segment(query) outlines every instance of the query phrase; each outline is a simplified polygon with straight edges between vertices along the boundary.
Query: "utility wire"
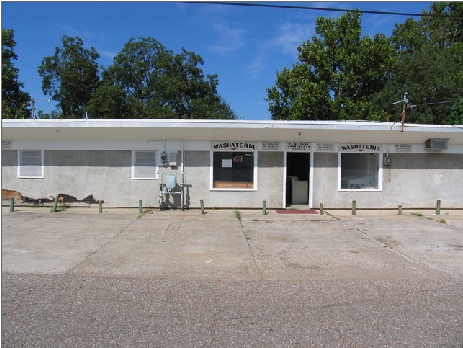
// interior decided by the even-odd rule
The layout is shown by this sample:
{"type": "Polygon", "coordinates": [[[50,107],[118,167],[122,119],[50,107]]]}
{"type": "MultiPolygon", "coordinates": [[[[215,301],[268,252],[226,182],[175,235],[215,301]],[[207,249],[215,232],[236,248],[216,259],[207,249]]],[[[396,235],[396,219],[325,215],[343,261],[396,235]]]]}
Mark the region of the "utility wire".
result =
{"type": "Polygon", "coordinates": [[[221,5],[242,6],[245,7],[264,7],[268,8],[289,9],[315,10],[322,11],[352,12],[358,12],[364,14],[392,15],[396,15],[414,17],[441,17],[448,18],[459,17],[454,15],[442,14],[420,13],[421,14],[411,13],[392,12],[384,11],[363,10],[343,9],[336,8],[316,7],[305,6],[295,5],[279,5],[259,3],[239,2],[226,2],[204,1],[189,1],[185,3],[189,3],[212,4],[221,5]]]}
{"type": "Polygon", "coordinates": [[[453,103],[456,101],[443,101],[439,102],[432,102],[428,103],[426,102],[422,104],[417,104],[420,105],[429,105],[440,104],[449,103],[453,103]]]}

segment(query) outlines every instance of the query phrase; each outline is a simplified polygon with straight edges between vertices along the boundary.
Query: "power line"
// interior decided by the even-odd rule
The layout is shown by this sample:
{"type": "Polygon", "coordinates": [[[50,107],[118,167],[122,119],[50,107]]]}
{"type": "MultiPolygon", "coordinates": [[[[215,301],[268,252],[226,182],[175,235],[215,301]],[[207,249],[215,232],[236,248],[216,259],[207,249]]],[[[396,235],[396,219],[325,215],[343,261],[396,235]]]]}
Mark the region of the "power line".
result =
{"type": "Polygon", "coordinates": [[[227,5],[235,6],[252,7],[264,7],[268,8],[289,9],[315,10],[322,11],[350,12],[358,12],[362,14],[394,15],[414,17],[443,17],[448,18],[459,17],[446,14],[416,13],[409,13],[395,12],[383,11],[363,10],[341,9],[337,8],[315,7],[295,5],[279,5],[258,3],[238,2],[226,2],[204,1],[189,1],[185,3],[197,3],[206,4],[227,5]]]}
{"type": "Polygon", "coordinates": [[[456,101],[443,101],[439,102],[434,102],[426,103],[426,102],[422,104],[417,104],[420,105],[427,105],[442,104],[449,103],[453,103],[456,101]]]}

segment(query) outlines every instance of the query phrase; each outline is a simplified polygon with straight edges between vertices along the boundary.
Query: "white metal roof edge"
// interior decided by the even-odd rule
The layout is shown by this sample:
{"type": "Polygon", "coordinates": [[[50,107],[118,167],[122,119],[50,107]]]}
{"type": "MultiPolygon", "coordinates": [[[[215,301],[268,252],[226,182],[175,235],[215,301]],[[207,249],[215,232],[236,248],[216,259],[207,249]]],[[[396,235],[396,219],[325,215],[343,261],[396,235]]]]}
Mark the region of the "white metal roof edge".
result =
{"type": "MultiPolygon", "coordinates": [[[[255,128],[290,129],[356,130],[382,130],[387,131],[401,129],[401,122],[393,122],[357,121],[354,120],[338,121],[286,121],[264,120],[210,120],[158,119],[63,119],[55,120],[41,119],[6,119],[2,121],[2,127],[11,128],[52,128],[56,127],[71,128],[92,128],[96,127],[105,128],[136,128],[145,127],[176,128],[180,126],[186,128],[232,128],[251,129],[255,128]]],[[[405,131],[463,132],[463,125],[440,125],[418,124],[411,124],[405,123],[405,131]]]]}

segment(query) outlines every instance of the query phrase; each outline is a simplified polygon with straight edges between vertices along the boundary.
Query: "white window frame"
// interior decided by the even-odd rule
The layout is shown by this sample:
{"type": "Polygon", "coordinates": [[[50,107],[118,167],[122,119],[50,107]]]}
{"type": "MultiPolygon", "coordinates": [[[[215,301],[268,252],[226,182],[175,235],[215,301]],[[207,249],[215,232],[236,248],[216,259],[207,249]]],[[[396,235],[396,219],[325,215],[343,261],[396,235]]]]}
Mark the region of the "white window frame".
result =
{"type": "Polygon", "coordinates": [[[19,150],[18,151],[18,178],[42,179],[44,178],[44,150],[42,149],[39,150],[35,149],[21,149],[19,150]],[[22,169],[28,164],[24,162],[23,154],[27,151],[30,151],[40,153],[40,164],[36,164],[34,165],[40,166],[40,174],[36,175],[28,175],[23,173],[22,169]]]}
{"type": "Polygon", "coordinates": [[[158,178],[158,174],[159,169],[157,155],[158,155],[158,151],[157,150],[147,149],[141,149],[137,150],[132,150],[132,161],[131,176],[133,180],[157,180],[158,178]],[[135,175],[137,174],[136,167],[137,169],[136,157],[137,153],[141,153],[139,152],[149,152],[153,153],[154,157],[153,156],[155,163],[154,162],[154,167],[153,169],[154,173],[153,177],[139,177],[135,175]]]}
{"type": "Polygon", "coordinates": [[[377,192],[382,191],[382,176],[383,178],[382,169],[382,161],[383,155],[382,151],[378,152],[362,152],[361,155],[367,155],[372,153],[378,156],[378,177],[377,188],[373,188],[369,187],[365,188],[357,188],[353,189],[347,188],[341,188],[342,175],[341,160],[342,154],[348,154],[353,152],[344,152],[340,151],[338,154],[338,191],[351,191],[370,192],[375,191],[377,192]]]}
{"type": "Polygon", "coordinates": [[[210,190],[213,191],[257,191],[257,177],[258,151],[251,149],[239,149],[237,150],[223,149],[210,150],[210,190]],[[237,152],[239,153],[244,152],[248,152],[253,153],[253,159],[254,157],[253,166],[253,188],[241,188],[237,187],[229,188],[214,188],[214,170],[213,166],[214,162],[214,152],[228,152],[233,153],[237,152]]]}

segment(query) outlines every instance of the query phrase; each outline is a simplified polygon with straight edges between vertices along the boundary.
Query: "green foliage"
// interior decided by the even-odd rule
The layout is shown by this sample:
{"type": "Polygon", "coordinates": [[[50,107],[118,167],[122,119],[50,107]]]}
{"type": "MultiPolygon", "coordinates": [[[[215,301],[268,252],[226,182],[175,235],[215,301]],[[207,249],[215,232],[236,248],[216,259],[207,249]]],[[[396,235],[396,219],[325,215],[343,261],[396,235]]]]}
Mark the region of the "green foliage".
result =
{"type": "MultiPolygon", "coordinates": [[[[463,2],[435,2],[430,5],[428,13],[436,15],[415,20],[410,18],[395,28],[391,39],[382,34],[371,37],[361,35],[361,16],[359,12],[349,12],[336,19],[320,17],[316,21],[316,35],[298,47],[298,62],[290,68],[284,67],[276,76],[275,85],[267,89],[267,99],[272,119],[293,120],[325,120],[350,119],[385,120],[385,110],[389,112],[392,122],[401,120],[402,104],[391,105],[409,91],[410,104],[417,104],[416,108],[407,110],[406,123],[463,124],[463,2]]],[[[205,75],[201,68],[205,61],[198,54],[183,49],[177,55],[149,36],[129,40],[107,69],[98,66],[99,55],[94,48],[86,49],[81,38],[62,36],[62,47],[56,47],[54,55],[45,57],[38,69],[42,82],[42,91],[57,103],[58,109],[48,114],[38,111],[38,118],[82,118],[87,111],[91,118],[171,118],[198,119],[237,119],[231,107],[217,94],[218,75],[205,75]]],[[[23,118],[31,116],[28,109],[29,95],[20,89],[24,86],[18,79],[19,70],[12,65],[16,58],[13,30],[2,29],[2,118],[23,118]]]]}
{"type": "Polygon", "coordinates": [[[84,48],[83,39],[63,36],[62,47],[56,47],[54,55],[45,57],[38,70],[42,80],[42,91],[57,102],[61,113],[54,112],[47,115],[39,113],[40,118],[83,118],[87,112],[91,118],[204,118],[235,119],[236,115],[217,93],[218,75],[205,75],[200,67],[204,62],[200,56],[183,48],[179,55],[168,50],[152,37],[143,37],[137,40],[131,39],[124,46],[122,50],[114,59],[114,63],[106,69],[97,66],[99,55],[93,47],[89,49],[84,48]]]}
{"type": "Polygon", "coordinates": [[[89,104],[89,112],[103,118],[158,118],[169,119],[173,118],[198,119],[213,118],[236,119],[235,115],[231,109],[217,93],[218,80],[216,75],[205,75],[200,67],[204,62],[199,55],[182,49],[180,54],[174,54],[152,37],[142,37],[137,40],[131,39],[126,43],[122,51],[115,57],[114,62],[103,74],[103,80],[89,104]]]}
{"type": "Polygon", "coordinates": [[[463,98],[461,98],[453,105],[450,113],[445,120],[444,124],[455,125],[463,125],[463,98]]]}
{"type": "MultiPolygon", "coordinates": [[[[376,104],[381,105],[385,108],[392,102],[402,99],[404,92],[410,92],[410,103],[418,106],[407,113],[406,122],[413,123],[444,124],[451,122],[452,105],[463,96],[463,38],[463,3],[450,3],[443,2],[432,4],[430,13],[448,16],[422,17],[418,22],[410,18],[403,24],[397,25],[390,40],[397,51],[396,63],[392,67],[392,74],[384,89],[371,98],[376,104]]],[[[402,104],[399,104],[391,109],[393,122],[401,119],[402,104]]]]}
{"type": "Polygon", "coordinates": [[[272,119],[283,119],[292,120],[309,119],[313,120],[322,119],[330,120],[337,119],[372,119],[379,111],[369,99],[370,95],[381,90],[389,77],[389,68],[393,61],[393,49],[384,35],[376,35],[372,40],[369,36],[361,37],[361,27],[360,14],[356,12],[350,12],[336,19],[319,17],[316,22],[316,35],[309,41],[304,42],[298,47],[299,55],[299,62],[291,69],[285,68],[277,74],[276,86],[267,89],[269,105],[269,110],[272,115],[272,119]]]}
{"type": "Polygon", "coordinates": [[[276,85],[267,89],[267,99],[272,118],[289,120],[308,119],[354,119],[385,120],[385,111],[390,112],[392,121],[400,121],[403,104],[392,105],[394,101],[402,100],[404,93],[408,91],[410,103],[418,106],[407,111],[406,122],[414,123],[444,124],[461,122],[458,100],[463,96],[463,14],[463,3],[449,2],[432,3],[429,12],[438,16],[422,17],[418,22],[409,17],[402,25],[397,25],[390,40],[383,35],[376,35],[373,40],[368,37],[361,37],[360,15],[354,12],[345,14],[336,19],[319,17],[316,22],[316,36],[299,46],[299,62],[290,69],[286,68],[277,73],[276,85]]]}
{"type": "Polygon", "coordinates": [[[97,87],[99,83],[99,69],[97,62],[99,55],[93,47],[89,49],[84,48],[83,39],[63,36],[62,41],[62,47],[55,47],[55,55],[45,57],[38,69],[39,75],[43,78],[42,83],[42,89],[45,94],[51,96],[51,99],[57,101],[62,113],[61,118],[82,118],[84,114],[84,109],[97,87]]]}
{"type": "Polygon", "coordinates": [[[430,5],[431,10],[429,13],[440,15],[435,17],[429,18],[428,16],[421,21],[426,23],[427,30],[430,41],[442,47],[445,47],[457,42],[463,43],[463,3],[459,2],[435,2],[430,5]]]}
{"type": "Polygon", "coordinates": [[[109,85],[103,82],[100,86],[97,87],[85,109],[92,118],[108,118],[112,119],[123,118],[129,118],[130,114],[126,100],[126,96],[121,86],[117,86],[109,85]]]}
{"type": "Polygon", "coordinates": [[[59,119],[61,115],[57,110],[53,110],[49,113],[45,113],[41,110],[38,110],[36,114],[36,118],[41,119],[59,119]]]}
{"type": "Polygon", "coordinates": [[[16,43],[14,40],[14,31],[10,29],[2,29],[2,118],[11,119],[25,118],[30,117],[29,111],[27,110],[28,102],[31,99],[28,93],[21,91],[23,87],[23,83],[18,80],[19,69],[14,66],[13,61],[18,58],[14,51],[16,43]]]}

